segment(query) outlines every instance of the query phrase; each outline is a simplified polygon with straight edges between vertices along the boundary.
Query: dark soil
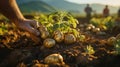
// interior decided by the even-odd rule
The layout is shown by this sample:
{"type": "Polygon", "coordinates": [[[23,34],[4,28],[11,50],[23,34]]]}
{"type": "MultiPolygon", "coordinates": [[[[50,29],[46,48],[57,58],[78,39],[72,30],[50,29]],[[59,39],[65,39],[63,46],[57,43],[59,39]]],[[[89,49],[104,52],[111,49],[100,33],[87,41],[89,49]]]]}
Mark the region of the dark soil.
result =
{"type": "MultiPolygon", "coordinates": [[[[68,45],[64,44],[64,42],[60,43],[58,43],[52,48],[44,48],[42,44],[36,44],[28,37],[29,35],[28,33],[21,30],[16,29],[12,27],[10,27],[9,30],[10,31],[3,35],[0,35],[0,67],[31,67],[37,63],[40,65],[37,67],[120,67],[120,55],[113,54],[115,50],[113,46],[107,44],[107,39],[112,36],[116,36],[119,32],[118,32],[120,28],[117,29],[112,31],[113,32],[106,31],[107,34],[105,35],[98,35],[94,33],[91,33],[87,34],[85,29],[84,28],[81,30],[81,34],[84,34],[86,37],[87,38],[83,41],[77,41],[76,43],[68,45]],[[58,53],[62,55],[64,59],[65,64],[61,64],[51,65],[45,64],[43,61],[45,57],[54,53],[58,53]],[[91,45],[94,48],[95,52],[94,54],[87,54],[85,51],[85,49],[87,45],[91,45]],[[115,30],[117,33],[114,34],[115,30]]],[[[85,23],[81,23],[79,24],[83,24],[85,23]]]]}

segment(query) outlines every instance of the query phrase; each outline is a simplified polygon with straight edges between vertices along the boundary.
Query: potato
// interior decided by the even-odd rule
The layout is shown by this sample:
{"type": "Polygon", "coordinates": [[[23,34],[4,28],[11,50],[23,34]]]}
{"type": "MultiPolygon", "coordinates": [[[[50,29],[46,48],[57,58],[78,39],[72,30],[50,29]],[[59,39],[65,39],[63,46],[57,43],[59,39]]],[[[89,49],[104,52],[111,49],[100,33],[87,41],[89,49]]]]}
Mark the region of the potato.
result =
{"type": "Polygon", "coordinates": [[[110,39],[109,37],[107,41],[108,45],[111,45],[112,46],[116,40],[116,38],[114,37],[110,37],[110,39]]]}
{"type": "Polygon", "coordinates": [[[54,46],[55,44],[55,40],[50,38],[48,38],[44,40],[43,45],[48,48],[50,48],[54,46]]]}
{"type": "Polygon", "coordinates": [[[119,33],[116,37],[116,39],[120,39],[120,35],[119,33]]]}
{"type": "Polygon", "coordinates": [[[58,42],[59,42],[59,43],[63,41],[64,37],[63,33],[58,30],[53,32],[55,33],[52,35],[54,35],[54,39],[58,42]]]}
{"type": "Polygon", "coordinates": [[[86,26],[91,26],[89,27],[95,26],[93,24],[89,24],[86,26]]]}
{"type": "Polygon", "coordinates": [[[66,34],[64,40],[65,43],[67,44],[71,44],[77,41],[76,40],[76,39],[74,35],[72,34],[66,34]]]}
{"type": "Polygon", "coordinates": [[[42,32],[41,33],[41,38],[45,39],[49,37],[50,35],[48,31],[44,31],[42,32]]]}
{"type": "Polygon", "coordinates": [[[96,26],[92,25],[91,28],[94,29],[95,27],[96,26]]]}
{"type": "Polygon", "coordinates": [[[89,26],[85,28],[87,29],[85,30],[91,30],[93,28],[89,26]]]}
{"type": "Polygon", "coordinates": [[[41,26],[39,29],[39,30],[41,34],[41,38],[45,39],[49,37],[50,35],[46,27],[45,26],[41,26]]]}
{"type": "Polygon", "coordinates": [[[63,64],[64,62],[63,61],[63,57],[59,54],[52,54],[48,56],[44,59],[44,62],[47,64],[54,64],[58,63],[63,64]]]}
{"type": "Polygon", "coordinates": [[[86,28],[86,30],[91,30],[95,28],[96,27],[92,24],[88,24],[86,28]]]}
{"type": "Polygon", "coordinates": [[[100,28],[93,28],[92,31],[96,33],[99,32],[100,32],[100,28]]]}

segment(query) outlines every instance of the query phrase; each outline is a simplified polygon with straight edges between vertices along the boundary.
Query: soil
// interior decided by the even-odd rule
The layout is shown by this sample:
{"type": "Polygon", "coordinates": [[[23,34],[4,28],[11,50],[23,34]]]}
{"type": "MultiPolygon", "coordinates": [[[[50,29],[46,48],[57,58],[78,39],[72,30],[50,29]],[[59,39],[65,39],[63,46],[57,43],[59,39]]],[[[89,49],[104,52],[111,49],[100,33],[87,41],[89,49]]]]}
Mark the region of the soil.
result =
{"type": "MultiPolygon", "coordinates": [[[[84,24],[88,24],[85,22],[86,23],[82,22],[83,23],[79,22],[81,23],[78,25],[78,28],[80,28],[80,33],[85,35],[86,37],[87,38],[83,41],[78,41],[73,44],[67,45],[63,43],[65,42],[59,43],[57,43],[54,47],[50,48],[47,48],[43,47],[42,41],[42,39],[40,44],[36,44],[32,41],[27,32],[20,30],[17,29],[12,27],[12,26],[8,28],[8,32],[6,34],[2,35],[0,35],[0,67],[120,67],[120,55],[114,54],[115,50],[113,45],[111,45],[107,44],[107,40],[109,37],[116,36],[119,32],[120,34],[120,29],[119,27],[114,29],[110,32],[109,31],[105,31],[106,34],[102,35],[99,35],[95,33],[86,31],[84,27],[82,29],[79,25],[84,24]],[[64,63],[66,64],[45,64],[44,62],[44,58],[49,55],[56,53],[63,55],[64,63]],[[93,54],[87,54],[85,50],[85,49],[87,45],[91,45],[94,49],[95,53],[93,54]],[[36,64],[39,64],[36,66],[32,66],[36,64]],[[113,32],[117,32],[118,33],[113,33],[113,32]]],[[[80,22],[83,19],[79,19],[80,22]]]]}

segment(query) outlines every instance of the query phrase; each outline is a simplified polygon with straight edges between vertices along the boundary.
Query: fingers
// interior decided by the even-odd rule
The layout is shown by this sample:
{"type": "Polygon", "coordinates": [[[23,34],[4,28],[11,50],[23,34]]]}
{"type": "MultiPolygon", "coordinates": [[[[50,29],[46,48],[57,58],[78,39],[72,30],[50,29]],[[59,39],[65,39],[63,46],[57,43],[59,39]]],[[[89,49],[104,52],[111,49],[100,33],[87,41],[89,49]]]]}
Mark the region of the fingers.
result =
{"type": "Polygon", "coordinates": [[[36,30],[39,26],[38,22],[37,22],[33,20],[33,22],[31,22],[31,24],[36,30]]]}
{"type": "Polygon", "coordinates": [[[18,27],[19,28],[24,30],[28,32],[29,32],[30,36],[35,43],[36,43],[40,42],[40,38],[37,37],[41,34],[40,33],[39,30],[37,28],[39,27],[39,23],[33,20],[28,20],[28,19],[24,21],[23,20],[23,24],[21,21],[21,24],[17,25],[18,27]]]}
{"type": "Polygon", "coordinates": [[[36,36],[40,35],[40,33],[37,29],[33,27],[28,24],[27,24],[25,28],[26,30],[27,31],[32,34],[36,36]]]}
{"type": "Polygon", "coordinates": [[[38,35],[39,37],[40,33],[37,28],[39,27],[39,23],[33,20],[28,22],[30,23],[28,25],[30,29],[35,30],[30,32],[34,32],[32,33],[35,34],[37,37],[38,35]]]}
{"type": "Polygon", "coordinates": [[[40,35],[39,31],[30,26],[29,27],[28,25],[27,30],[30,34],[30,36],[35,43],[39,43],[40,42],[40,38],[36,36],[40,35]]]}

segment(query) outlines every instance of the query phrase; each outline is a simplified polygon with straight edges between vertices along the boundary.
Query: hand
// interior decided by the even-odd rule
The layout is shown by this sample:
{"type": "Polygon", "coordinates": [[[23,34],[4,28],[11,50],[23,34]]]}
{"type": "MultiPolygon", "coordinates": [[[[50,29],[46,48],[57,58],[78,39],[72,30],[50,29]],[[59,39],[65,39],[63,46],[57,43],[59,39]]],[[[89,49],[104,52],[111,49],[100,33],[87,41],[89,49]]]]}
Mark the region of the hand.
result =
{"type": "Polygon", "coordinates": [[[40,34],[40,33],[37,29],[38,25],[39,26],[38,22],[34,21],[35,20],[23,19],[25,20],[20,20],[15,23],[15,25],[19,28],[28,32],[29,32],[30,36],[34,42],[38,43],[39,41],[40,43],[40,40],[37,36],[41,35],[40,34]]]}

